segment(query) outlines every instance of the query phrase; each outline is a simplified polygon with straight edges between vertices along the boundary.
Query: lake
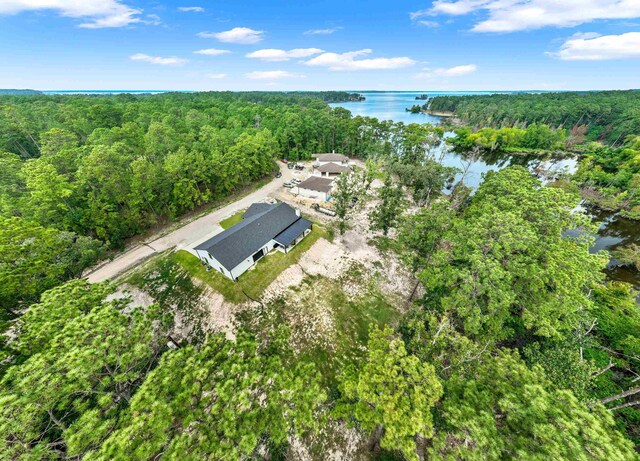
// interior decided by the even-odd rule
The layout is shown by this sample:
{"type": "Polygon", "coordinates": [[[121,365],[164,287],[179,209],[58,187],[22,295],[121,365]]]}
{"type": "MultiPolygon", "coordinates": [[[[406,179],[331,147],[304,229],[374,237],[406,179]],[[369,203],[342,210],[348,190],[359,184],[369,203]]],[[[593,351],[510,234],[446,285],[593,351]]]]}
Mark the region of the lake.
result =
{"type": "MultiPolygon", "coordinates": [[[[354,91],[364,96],[367,100],[358,102],[332,103],[331,107],[341,107],[349,110],[354,115],[373,117],[382,120],[390,120],[407,124],[412,123],[425,123],[438,124],[442,118],[422,113],[413,114],[404,110],[415,104],[422,104],[426,101],[414,99],[418,96],[426,94],[430,97],[442,95],[470,95],[493,94],[497,92],[476,92],[472,91],[460,92],[401,91],[379,92],[364,92],[354,91]]],[[[515,157],[503,155],[493,155],[474,158],[464,157],[453,151],[444,143],[432,153],[444,165],[458,168],[466,172],[463,180],[469,187],[477,188],[482,181],[482,175],[488,171],[500,169],[512,164],[517,164],[525,166],[533,170],[541,166],[554,173],[565,171],[570,173],[574,171],[576,164],[574,159],[557,160],[542,162],[536,156],[521,156],[515,157]]],[[[454,133],[448,133],[444,136],[452,136],[454,133]]],[[[463,176],[459,173],[458,180],[463,176]]]]}
{"type": "MultiPolygon", "coordinates": [[[[437,124],[441,121],[439,117],[423,114],[413,114],[404,110],[415,104],[421,104],[425,101],[416,101],[416,96],[426,94],[430,96],[449,95],[490,94],[492,92],[432,92],[428,91],[366,92],[353,91],[364,95],[367,100],[360,102],[335,103],[330,106],[342,107],[351,111],[353,115],[366,116],[406,123],[428,123],[437,124]]],[[[476,189],[482,181],[482,175],[488,171],[500,169],[517,163],[534,171],[540,168],[547,170],[552,177],[561,172],[574,173],[576,166],[575,159],[543,161],[533,156],[513,156],[501,154],[495,154],[472,158],[465,157],[453,151],[444,144],[434,151],[434,156],[447,166],[456,167],[467,172],[464,177],[464,183],[476,189]]],[[[632,243],[640,244],[640,231],[638,222],[621,217],[615,213],[585,204],[585,210],[597,222],[601,223],[591,251],[612,250],[620,246],[632,243]]],[[[622,264],[612,257],[605,271],[609,279],[631,283],[636,290],[640,290],[640,273],[633,268],[622,264]]]]}

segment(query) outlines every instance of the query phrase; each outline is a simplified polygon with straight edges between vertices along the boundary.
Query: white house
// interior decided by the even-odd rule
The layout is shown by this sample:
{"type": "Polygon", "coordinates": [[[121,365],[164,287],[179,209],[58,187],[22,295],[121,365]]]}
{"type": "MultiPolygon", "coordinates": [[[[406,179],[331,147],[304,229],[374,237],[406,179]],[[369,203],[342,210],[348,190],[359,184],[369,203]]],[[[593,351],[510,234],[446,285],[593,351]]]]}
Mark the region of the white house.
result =
{"type": "Polygon", "coordinates": [[[303,197],[326,201],[331,197],[332,186],[333,180],[330,178],[315,176],[311,176],[293,188],[293,192],[303,197]]]}
{"type": "Polygon", "coordinates": [[[311,222],[300,216],[300,212],[283,203],[276,204],[256,203],[250,206],[244,214],[242,221],[216,235],[212,238],[196,246],[194,250],[201,260],[234,281],[268,253],[275,249],[286,253],[311,232],[312,226],[311,222]]]}

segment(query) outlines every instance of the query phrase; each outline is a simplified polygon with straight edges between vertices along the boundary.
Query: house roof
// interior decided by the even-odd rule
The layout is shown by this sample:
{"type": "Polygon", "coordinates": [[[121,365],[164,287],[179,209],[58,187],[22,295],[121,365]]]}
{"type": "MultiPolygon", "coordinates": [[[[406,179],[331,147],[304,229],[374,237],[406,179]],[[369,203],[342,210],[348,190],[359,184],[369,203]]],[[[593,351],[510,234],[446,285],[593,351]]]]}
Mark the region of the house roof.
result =
{"type": "Polygon", "coordinates": [[[312,176],[307,179],[299,184],[297,188],[303,189],[307,189],[327,193],[331,190],[333,180],[328,178],[324,178],[316,176],[312,176]]]}
{"type": "Polygon", "coordinates": [[[274,240],[284,246],[288,246],[306,230],[312,226],[311,222],[304,218],[300,218],[294,223],[274,238],[274,240]]]}
{"type": "Polygon", "coordinates": [[[261,213],[276,205],[274,205],[266,203],[254,203],[249,206],[249,208],[244,212],[243,217],[243,219],[245,219],[259,213],[261,213]]]}
{"type": "Polygon", "coordinates": [[[325,162],[347,162],[349,159],[345,155],[336,153],[326,153],[322,154],[314,154],[313,157],[315,157],[318,161],[325,162]]]}
{"type": "Polygon", "coordinates": [[[334,163],[327,163],[325,164],[320,166],[316,168],[317,170],[318,171],[323,173],[326,172],[331,173],[335,173],[350,172],[351,170],[352,169],[347,166],[346,166],[334,163]]]}
{"type": "Polygon", "coordinates": [[[294,209],[284,203],[281,203],[250,215],[237,224],[195,247],[196,250],[202,250],[206,251],[226,268],[230,271],[265,245],[276,236],[281,233],[299,219],[294,209]]]}

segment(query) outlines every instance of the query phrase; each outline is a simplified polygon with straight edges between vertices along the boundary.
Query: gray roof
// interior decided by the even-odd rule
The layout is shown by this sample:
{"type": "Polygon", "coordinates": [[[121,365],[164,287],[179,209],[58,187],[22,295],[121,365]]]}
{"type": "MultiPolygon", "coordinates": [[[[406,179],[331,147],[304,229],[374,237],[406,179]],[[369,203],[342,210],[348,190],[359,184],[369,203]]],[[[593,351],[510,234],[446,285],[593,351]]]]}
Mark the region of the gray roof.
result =
{"type": "Polygon", "coordinates": [[[336,153],[327,153],[323,154],[314,154],[313,157],[315,157],[318,161],[327,162],[347,162],[349,159],[345,155],[336,153]]]}
{"type": "Polygon", "coordinates": [[[345,172],[349,172],[351,171],[350,167],[334,163],[327,163],[316,168],[318,172],[339,173],[345,172]]]}
{"type": "Polygon", "coordinates": [[[248,258],[296,221],[300,219],[295,210],[283,202],[248,217],[237,224],[195,247],[196,250],[202,250],[206,251],[229,271],[248,258]]]}
{"type": "Polygon", "coordinates": [[[311,222],[304,218],[300,218],[294,223],[274,238],[275,241],[283,245],[283,246],[287,246],[293,242],[296,238],[303,234],[304,231],[312,226],[311,222]]]}
{"type": "Polygon", "coordinates": [[[259,213],[261,213],[275,206],[275,204],[261,203],[254,203],[249,206],[249,208],[244,212],[243,217],[243,219],[245,219],[259,213]]]}
{"type": "Polygon", "coordinates": [[[331,189],[333,180],[328,178],[324,178],[316,176],[311,176],[297,186],[301,189],[307,189],[322,192],[328,193],[331,189]]]}

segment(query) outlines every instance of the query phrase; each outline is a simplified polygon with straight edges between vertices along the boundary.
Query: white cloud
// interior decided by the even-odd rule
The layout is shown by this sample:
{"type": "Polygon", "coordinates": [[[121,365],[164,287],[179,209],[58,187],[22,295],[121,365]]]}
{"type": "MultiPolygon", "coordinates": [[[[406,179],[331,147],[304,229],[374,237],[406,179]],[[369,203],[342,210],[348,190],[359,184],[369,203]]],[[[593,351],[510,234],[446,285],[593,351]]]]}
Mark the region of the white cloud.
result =
{"type": "Polygon", "coordinates": [[[357,51],[342,53],[324,53],[305,62],[306,65],[313,66],[326,67],[332,70],[340,71],[345,70],[362,70],[385,69],[394,69],[412,66],[417,62],[412,59],[407,57],[379,58],[355,59],[358,57],[370,54],[372,49],[363,49],[357,51]]]}
{"type": "Polygon", "coordinates": [[[581,34],[575,35],[564,43],[557,52],[547,54],[562,60],[584,60],[589,61],[619,59],[632,58],[640,58],[640,32],[631,32],[618,35],[610,35],[600,36],[597,34],[581,34]]]}
{"type": "Polygon", "coordinates": [[[439,23],[435,21],[425,20],[419,20],[418,19],[417,24],[430,28],[437,28],[441,25],[439,23]]]}
{"type": "Polygon", "coordinates": [[[248,45],[249,44],[254,44],[260,42],[263,38],[264,31],[258,31],[244,27],[237,27],[230,30],[216,33],[204,32],[199,33],[198,36],[205,38],[214,38],[222,42],[248,45]]]}
{"type": "Polygon", "coordinates": [[[488,14],[488,18],[476,23],[472,30],[476,32],[510,32],[535,29],[546,27],[572,27],[598,20],[617,19],[628,19],[640,17],[640,1],[635,0],[483,0],[435,0],[431,8],[414,12],[409,15],[413,21],[423,17],[442,14],[447,15],[464,15],[481,11],[488,14]]]}
{"type": "Polygon", "coordinates": [[[193,12],[200,13],[198,12],[203,12],[206,10],[202,7],[196,6],[192,6],[190,7],[178,7],[178,10],[182,12],[193,12]]]}
{"type": "Polygon", "coordinates": [[[0,0],[0,14],[15,14],[26,11],[38,11],[49,10],[56,11],[60,16],[86,20],[78,26],[92,29],[103,28],[122,27],[132,24],[146,22],[139,17],[143,10],[130,7],[117,0],[0,0]]]}
{"type": "Polygon", "coordinates": [[[271,62],[284,61],[294,58],[306,58],[323,52],[325,51],[317,48],[307,48],[303,49],[293,49],[289,50],[273,49],[263,49],[252,52],[245,55],[248,58],[253,58],[271,62]]]}
{"type": "Polygon", "coordinates": [[[203,49],[195,51],[192,53],[201,55],[216,56],[223,55],[232,53],[230,52],[232,51],[221,49],[210,48],[208,49],[203,49]]]}
{"type": "Polygon", "coordinates": [[[456,77],[464,75],[475,72],[477,70],[477,66],[474,64],[470,64],[466,65],[461,65],[448,68],[424,69],[425,72],[420,73],[415,75],[416,78],[423,78],[446,77],[456,77]]]}
{"type": "Polygon", "coordinates": [[[158,15],[154,14],[153,14],[146,15],[145,19],[142,19],[140,22],[147,25],[152,25],[156,26],[161,25],[163,24],[161,19],[158,15]]]}
{"type": "Polygon", "coordinates": [[[293,73],[287,71],[279,70],[273,71],[257,71],[246,73],[245,76],[246,78],[254,80],[274,80],[286,78],[304,78],[304,75],[293,73]]]}
{"type": "Polygon", "coordinates": [[[158,65],[174,66],[178,66],[186,64],[188,60],[176,57],[165,57],[151,56],[146,54],[139,53],[132,55],[131,54],[130,59],[136,61],[140,61],[158,65]]]}
{"type": "Polygon", "coordinates": [[[334,33],[343,28],[341,27],[333,27],[331,28],[317,29],[313,29],[305,31],[303,35],[329,35],[334,33]]]}
{"type": "Polygon", "coordinates": [[[205,75],[207,76],[205,77],[212,79],[221,79],[226,77],[226,74],[222,73],[210,73],[205,75]]]}

